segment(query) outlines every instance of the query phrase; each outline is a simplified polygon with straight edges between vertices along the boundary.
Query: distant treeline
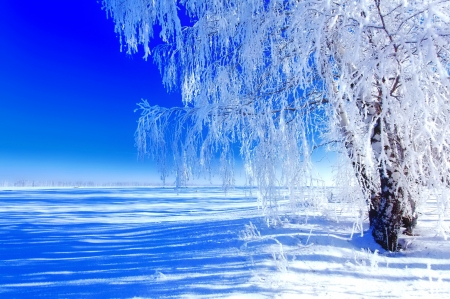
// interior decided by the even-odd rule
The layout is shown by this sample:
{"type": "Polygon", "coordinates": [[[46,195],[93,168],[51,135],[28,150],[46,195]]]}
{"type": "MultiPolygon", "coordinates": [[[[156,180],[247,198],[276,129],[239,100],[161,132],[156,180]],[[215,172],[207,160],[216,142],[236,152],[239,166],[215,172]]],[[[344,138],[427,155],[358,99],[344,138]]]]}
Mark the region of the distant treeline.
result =
{"type": "Polygon", "coordinates": [[[162,186],[162,183],[148,182],[94,182],[90,181],[86,182],[80,181],[61,181],[45,180],[41,181],[35,180],[19,180],[15,181],[6,181],[0,182],[0,186],[5,187],[132,187],[141,187],[162,186]]]}

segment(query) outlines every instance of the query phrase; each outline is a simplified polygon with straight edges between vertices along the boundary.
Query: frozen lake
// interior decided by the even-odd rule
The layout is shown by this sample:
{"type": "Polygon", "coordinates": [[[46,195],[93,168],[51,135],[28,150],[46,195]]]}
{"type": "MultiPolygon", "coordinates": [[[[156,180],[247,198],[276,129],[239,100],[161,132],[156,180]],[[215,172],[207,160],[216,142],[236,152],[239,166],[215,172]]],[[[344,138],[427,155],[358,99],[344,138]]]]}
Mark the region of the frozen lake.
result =
{"type": "Polygon", "coordinates": [[[225,288],[228,294],[260,292],[247,284],[250,274],[244,253],[238,249],[243,244],[238,238],[238,232],[257,215],[255,200],[246,198],[242,190],[236,190],[226,195],[218,188],[182,189],[179,195],[172,189],[155,188],[112,189],[37,189],[0,191],[0,297],[5,298],[91,298],[176,297],[220,294],[225,288]]]}

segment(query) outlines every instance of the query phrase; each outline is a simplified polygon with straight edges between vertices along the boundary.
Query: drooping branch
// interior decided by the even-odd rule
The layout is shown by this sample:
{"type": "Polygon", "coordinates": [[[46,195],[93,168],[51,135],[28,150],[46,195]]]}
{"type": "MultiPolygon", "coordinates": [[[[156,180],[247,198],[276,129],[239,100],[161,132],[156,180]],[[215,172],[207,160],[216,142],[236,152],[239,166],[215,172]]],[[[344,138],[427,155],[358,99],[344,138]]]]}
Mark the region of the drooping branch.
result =
{"type": "Polygon", "coordinates": [[[161,108],[150,109],[141,117],[136,142],[143,152],[169,157],[177,172],[185,176],[194,168],[210,169],[209,164],[218,156],[223,166],[221,171],[226,181],[231,182],[228,159],[232,156],[232,149],[238,147],[248,175],[260,188],[260,201],[268,213],[276,219],[276,203],[279,187],[301,186],[312,173],[311,153],[318,145],[337,140],[343,140],[339,147],[345,150],[369,207],[382,224],[377,230],[388,229],[388,233],[377,233],[377,239],[384,248],[395,249],[400,217],[413,217],[415,208],[425,199],[422,195],[430,190],[443,190],[448,187],[450,151],[450,83],[449,79],[450,35],[450,1],[434,1],[407,3],[402,0],[384,1],[349,1],[295,0],[281,1],[237,0],[221,1],[199,0],[192,1],[104,0],[104,5],[116,21],[116,29],[130,52],[137,51],[137,45],[144,45],[146,57],[150,52],[148,45],[154,24],[161,25],[164,45],[154,50],[155,59],[160,66],[166,88],[178,87],[182,92],[184,107],[165,110],[161,108]],[[192,23],[184,28],[180,27],[179,4],[191,19],[192,23]]]}

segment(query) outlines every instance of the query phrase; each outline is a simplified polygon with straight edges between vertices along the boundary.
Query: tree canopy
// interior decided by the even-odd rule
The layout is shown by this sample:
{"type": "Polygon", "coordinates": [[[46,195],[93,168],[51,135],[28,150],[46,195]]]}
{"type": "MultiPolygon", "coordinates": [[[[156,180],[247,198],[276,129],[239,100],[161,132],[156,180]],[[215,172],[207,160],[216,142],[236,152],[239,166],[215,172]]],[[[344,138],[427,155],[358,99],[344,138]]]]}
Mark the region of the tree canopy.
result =
{"type": "Polygon", "coordinates": [[[291,190],[311,182],[314,176],[310,155],[320,145],[345,152],[359,186],[361,197],[366,200],[373,236],[385,249],[398,250],[398,233],[412,233],[421,203],[433,192],[439,194],[438,203],[443,215],[447,212],[449,176],[450,51],[450,1],[366,0],[244,0],[172,0],[162,1],[140,0],[103,0],[103,7],[114,20],[121,43],[128,53],[136,53],[141,45],[146,59],[151,53],[160,70],[167,89],[181,88],[184,106],[176,108],[152,107],[146,100],[139,104],[142,112],[136,134],[136,143],[141,153],[151,155],[159,161],[163,178],[167,175],[168,166],[173,166],[180,184],[199,166],[208,171],[215,156],[219,152],[221,164],[220,170],[225,186],[233,184],[233,150],[238,144],[248,177],[260,188],[260,199],[271,221],[278,221],[276,207],[279,187],[284,186],[291,190]],[[155,28],[160,28],[159,35],[163,43],[151,50],[150,44],[155,28]]]}

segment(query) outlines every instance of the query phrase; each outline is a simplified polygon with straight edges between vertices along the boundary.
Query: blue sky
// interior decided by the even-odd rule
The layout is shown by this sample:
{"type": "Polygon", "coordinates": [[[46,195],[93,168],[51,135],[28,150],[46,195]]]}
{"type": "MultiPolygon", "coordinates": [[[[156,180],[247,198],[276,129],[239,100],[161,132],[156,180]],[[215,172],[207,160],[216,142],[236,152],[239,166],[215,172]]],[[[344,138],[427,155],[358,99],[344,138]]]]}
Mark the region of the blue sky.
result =
{"type": "Polygon", "coordinates": [[[138,115],[134,110],[141,98],[147,98],[151,103],[166,106],[181,105],[181,96],[175,93],[168,94],[162,85],[157,67],[150,61],[144,61],[139,54],[130,56],[120,52],[119,41],[115,34],[112,20],[107,18],[99,3],[95,0],[82,0],[72,1],[50,0],[34,1],[4,0],[0,14],[3,26],[0,42],[0,141],[0,180],[18,180],[23,179],[68,181],[72,180],[95,181],[143,181],[154,180],[157,176],[151,161],[138,161],[133,136],[138,115]]]}
{"type": "MultiPolygon", "coordinates": [[[[162,84],[158,69],[153,63],[142,59],[143,52],[130,56],[120,51],[119,39],[114,32],[114,25],[96,0],[65,1],[61,0],[3,0],[0,15],[3,24],[0,45],[0,181],[37,180],[115,182],[119,181],[160,182],[152,161],[138,161],[134,140],[134,132],[139,114],[133,112],[141,98],[149,99],[150,103],[168,107],[181,105],[181,96],[177,93],[167,93],[162,84]]],[[[329,163],[322,153],[318,159],[323,160],[318,165],[329,181],[329,163]]]]}

